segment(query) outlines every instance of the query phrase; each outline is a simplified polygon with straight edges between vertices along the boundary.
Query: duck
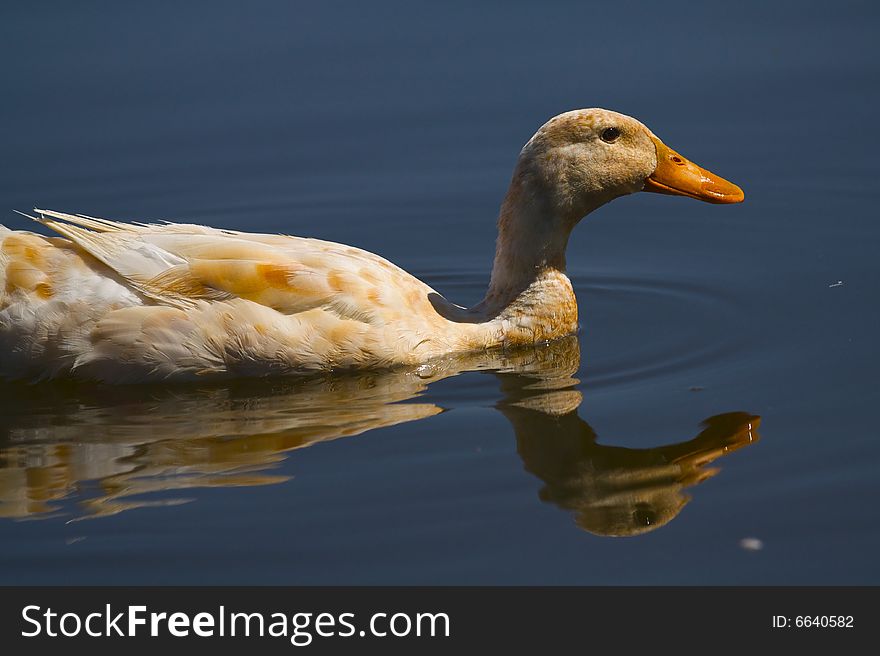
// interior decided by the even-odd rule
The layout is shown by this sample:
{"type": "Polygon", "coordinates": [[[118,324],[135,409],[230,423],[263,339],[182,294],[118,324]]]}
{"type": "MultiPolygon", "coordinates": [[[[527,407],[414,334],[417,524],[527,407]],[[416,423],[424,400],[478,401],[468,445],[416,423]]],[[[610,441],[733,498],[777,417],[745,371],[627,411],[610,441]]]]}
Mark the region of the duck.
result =
{"type": "Polygon", "coordinates": [[[352,246],[311,238],[247,232],[181,223],[134,223],[40,209],[27,216],[51,231],[54,236],[0,227],[0,378],[25,380],[72,379],[114,384],[302,374],[400,366],[422,366],[452,354],[543,343],[578,332],[577,298],[566,272],[566,247],[572,230],[587,215],[616,198],[641,191],[683,196],[715,204],[737,204],[745,198],[741,188],[677,154],[636,118],[602,108],[567,111],[548,120],[522,148],[498,217],[496,250],[488,289],[483,300],[471,307],[458,306],[420,280],[380,256],[352,246]]]}

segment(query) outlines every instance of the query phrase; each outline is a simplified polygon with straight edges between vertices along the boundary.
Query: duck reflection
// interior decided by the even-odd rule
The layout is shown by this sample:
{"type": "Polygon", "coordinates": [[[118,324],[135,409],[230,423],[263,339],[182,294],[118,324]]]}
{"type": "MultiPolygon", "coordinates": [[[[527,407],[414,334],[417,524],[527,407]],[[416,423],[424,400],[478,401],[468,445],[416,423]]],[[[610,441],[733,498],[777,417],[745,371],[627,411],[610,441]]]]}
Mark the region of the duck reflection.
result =
{"type": "Polygon", "coordinates": [[[542,480],[541,499],[573,512],[578,526],[594,534],[613,536],[637,535],[664,525],[678,514],[690,498],[684,491],[718,472],[707,464],[756,440],[759,418],[741,412],[707,418],[700,433],[691,440],[647,449],[632,449],[597,444],[595,432],[577,413],[583,396],[575,387],[580,358],[576,337],[539,347],[452,357],[418,368],[317,377],[297,380],[243,381],[218,387],[158,387],[0,386],[4,409],[0,425],[0,517],[49,517],[68,507],[60,501],[73,497],[81,510],[80,518],[107,516],[133,508],[184,503],[187,497],[151,499],[150,492],[173,491],[177,495],[189,488],[267,485],[288,480],[272,470],[291,451],[325,441],[431,417],[443,411],[437,404],[412,401],[433,382],[468,371],[488,371],[499,378],[502,396],[496,405],[512,424],[525,469],[542,480]]]}

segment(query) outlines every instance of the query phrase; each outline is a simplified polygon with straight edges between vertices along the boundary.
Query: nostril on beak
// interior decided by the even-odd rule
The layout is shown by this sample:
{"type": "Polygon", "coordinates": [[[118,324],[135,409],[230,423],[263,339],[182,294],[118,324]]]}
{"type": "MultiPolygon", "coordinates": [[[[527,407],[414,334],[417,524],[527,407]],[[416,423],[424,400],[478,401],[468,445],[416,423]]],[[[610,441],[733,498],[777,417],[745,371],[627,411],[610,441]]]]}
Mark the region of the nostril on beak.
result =
{"type": "Polygon", "coordinates": [[[671,160],[677,164],[681,165],[685,163],[684,162],[681,157],[675,156],[671,156],[671,160]]]}

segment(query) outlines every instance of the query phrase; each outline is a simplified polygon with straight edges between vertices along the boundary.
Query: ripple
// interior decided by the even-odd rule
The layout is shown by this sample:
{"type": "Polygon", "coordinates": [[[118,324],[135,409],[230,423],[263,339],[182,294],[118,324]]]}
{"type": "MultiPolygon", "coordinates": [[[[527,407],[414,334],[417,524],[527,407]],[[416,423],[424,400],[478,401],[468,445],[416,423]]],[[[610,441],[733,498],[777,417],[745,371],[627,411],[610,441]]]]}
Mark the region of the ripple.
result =
{"type": "MultiPolygon", "coordinates": [[[[737,287],[738,296],[727,282],[716,280],[696,280],[651,272],[585,272],[571,276],[579,302],[582,363],[578,376],[584,388],[594,390],[641,383],[675,376],[700,381],[703,372],[751,357],[755,344],[754,334],[759,328],[754,321],[750,300],[741,287],[737,287]]],[[[455,271],[442,267],[424,269],[417,274],[454,302],[462,304],[475,303],[483,296],[487,282],[487,273],[477,268],[464,267],[455,271]]]]}
{"type": "Polygon", "coordinates": [[[586,388],[603,388],[686,374],[698,380],[702,372],[742,359],[747,351],[754,327],[748,307],[748,299],[737,297],[720,286],[683,279],[613,275],[574,277],[573,283],[578,293],[581,312],[582,376],[586,388]]]}

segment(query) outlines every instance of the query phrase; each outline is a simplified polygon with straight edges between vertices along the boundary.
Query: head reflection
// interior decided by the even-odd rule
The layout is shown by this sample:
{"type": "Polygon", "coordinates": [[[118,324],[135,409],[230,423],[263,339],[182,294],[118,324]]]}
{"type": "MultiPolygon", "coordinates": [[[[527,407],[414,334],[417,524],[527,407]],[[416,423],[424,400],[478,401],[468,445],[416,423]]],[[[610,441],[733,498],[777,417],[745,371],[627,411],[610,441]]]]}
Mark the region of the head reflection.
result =
{"type": "Polygon", "coordinates": [[[576,337],[535,348],[460,356],[415,369],[239,384],[204,388],[38,388],[7,385],[1,389],[9,409],[0,424],[0,517],[52,516],[75,500],[79,518],[107,516],[138,507],[182,504],[187,488],[271,485],[288,479],[271,470],[288,452],[327,440],[357,435],[374,429],[427,418],[443,411],[435,404],[411,401],[431,383],[467,371],[489,371],[498,378],[502,392],[497,407],[511,423],[525,469],[543,482],[540,498],[572,512],[577,525],[593,534],[612,536],[636,535],[656,529],[673,519],[690,499],[685,491],[718,472],[706,466],[721,456],[756,441],[759,418],[743,413],[720,414],[703,421],[703,430],[691,439],[642,450],[598,444],[594,430],[577,414],[583,396],[575,387],[580,358],[576,337]],[[175,492],[156,500],[155,491],[175,492]]]}

